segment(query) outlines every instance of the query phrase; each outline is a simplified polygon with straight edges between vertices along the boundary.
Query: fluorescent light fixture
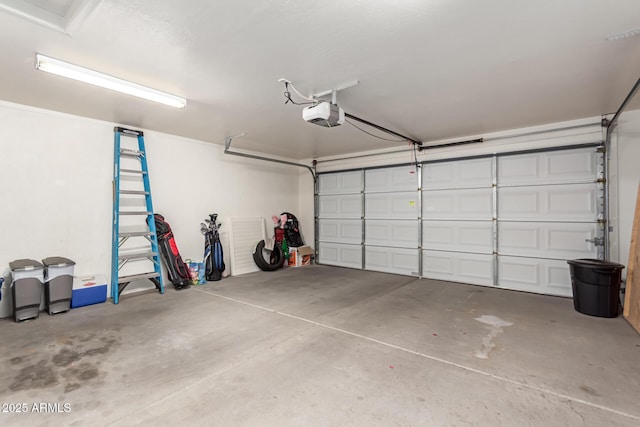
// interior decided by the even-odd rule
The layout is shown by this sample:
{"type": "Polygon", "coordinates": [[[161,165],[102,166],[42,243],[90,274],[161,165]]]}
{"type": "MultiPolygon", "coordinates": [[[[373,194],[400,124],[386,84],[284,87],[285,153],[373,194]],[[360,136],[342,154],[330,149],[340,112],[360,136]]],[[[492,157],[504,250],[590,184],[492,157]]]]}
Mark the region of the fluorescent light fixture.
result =
{"type": "Polygon", "coordinates": [[[36,69],[83,82],[131,95],[177,108],[184,108],[186,105],[186,99],[108,75],[36,53],[36,69]]]}
{"type": "Polygon", "coordinates": [[[615,41],[635,36],[640,35],[640,28],[637,28],[626,32],[613,35],[606,38],[606,40],[611,41],[615,41]]]}

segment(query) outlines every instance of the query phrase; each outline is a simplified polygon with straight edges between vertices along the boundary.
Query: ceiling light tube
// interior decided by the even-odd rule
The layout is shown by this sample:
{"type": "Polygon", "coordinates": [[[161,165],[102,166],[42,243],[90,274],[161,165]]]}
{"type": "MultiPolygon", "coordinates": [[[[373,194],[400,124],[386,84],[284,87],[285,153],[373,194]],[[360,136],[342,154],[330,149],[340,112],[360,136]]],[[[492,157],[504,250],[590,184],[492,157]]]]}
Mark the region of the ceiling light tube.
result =
{"type": "Polygon", "coordinates": [[[167,93],[108,75],[36,53],[36,69],[97,86],[123,93],[177,108],[184,108],[186,105],[186,99],[167,93]]]}

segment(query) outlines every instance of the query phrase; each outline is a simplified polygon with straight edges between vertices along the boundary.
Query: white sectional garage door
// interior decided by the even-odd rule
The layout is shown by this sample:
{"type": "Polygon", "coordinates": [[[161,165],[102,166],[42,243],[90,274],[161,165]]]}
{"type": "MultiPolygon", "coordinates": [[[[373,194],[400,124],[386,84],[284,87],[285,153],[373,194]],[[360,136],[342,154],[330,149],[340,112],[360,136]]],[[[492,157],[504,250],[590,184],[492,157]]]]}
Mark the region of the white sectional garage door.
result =
{"type": "Polygon", "coordinates": [[[566,259],[602,257],[601,246],[595,246],[596,238],[602,237],[602,228],[599,223],[603,210],[603,186],[601,176],[603,157],[593,148],[507,156],[498,158],[498,210],[498,267],[497,282],[500,287],[554,295],[571,296],[571,285],[566,259]]]}
{"type": "Polygon", "coordinates": [[[364,235],[365,249],[364,257],[365,261],[365,269],[370,270],[410,275],[419,276],[419,200],[417,172],[408,166],[402,167],[371,169],[365,171],[365,191],[364,195],[365,209],[364,215],[365,231],[364,235]]]}
{"type": "Polygon", "coordinates": [[[572,296],[567,260],[578,258],[602,258],[603,214],[603,156],[595,146],[512,155],[508,154],[421,164],[413,174],[409,166],[393,167],[321,174],[319,178],[318,212],[319,263],[394,273],[562,296],[572,296]]]}
{"type": "Polygon", "coordinates": [[[362,213],[362,196],[364,177],[364,171],[356,171],[319,175],[318,213],[318,256],[323,264],[356,268],[362,268],[362,213]]]}
{"type": "Polygon", "coordinates": [[[494,285],[494,220],[494,195],[493,185],[494,157],[477,159],[424,164],[422,168],[423,183],[422,188],[422,220],[423,231],[422,236],[423,277],[490,286],[494,285]]]}

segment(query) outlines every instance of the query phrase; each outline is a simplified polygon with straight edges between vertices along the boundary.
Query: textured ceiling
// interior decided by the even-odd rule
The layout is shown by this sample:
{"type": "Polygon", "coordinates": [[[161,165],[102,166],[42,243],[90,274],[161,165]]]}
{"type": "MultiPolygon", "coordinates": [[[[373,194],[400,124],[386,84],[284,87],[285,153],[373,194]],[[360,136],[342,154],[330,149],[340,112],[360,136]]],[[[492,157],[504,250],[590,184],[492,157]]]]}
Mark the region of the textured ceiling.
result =
{"type": "Polygon", "coordinates": [[[104,0],[83,22],[77,23],[71,36],[38,25],[7,13],[0,13],[0,36],[4,40],[0,64],[0,99],[220,143],[228,136],[246,132],[247,136],[235,141],[233,146],[299,159],[390,147],[399,145],[367,136],[347,124],[331,130],[303,122],[299,106],[285,105],[279,78],[286,77],[308,95],[358,78],[361,84],[339,93],[338,103],[350,113],[425,142],[598,115],[615,111],[640,75],[640,37],[607,42],[605,37],[640,27],[640,0],[579,0],[516,2],[509,0],[454,0],[338,1],[250,0],[220,1],[104,0]],[[33,58],[37,52],[188,98],[187,108],[178,110],[36,71],[33,58]]]}

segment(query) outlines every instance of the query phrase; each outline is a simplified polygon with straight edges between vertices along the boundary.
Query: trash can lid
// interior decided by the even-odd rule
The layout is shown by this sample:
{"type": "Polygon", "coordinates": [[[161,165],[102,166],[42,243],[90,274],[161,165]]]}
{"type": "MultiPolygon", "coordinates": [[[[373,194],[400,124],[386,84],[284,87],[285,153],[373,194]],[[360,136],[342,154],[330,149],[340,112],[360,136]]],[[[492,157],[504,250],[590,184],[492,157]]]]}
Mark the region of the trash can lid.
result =
{"type": "Polygon", "coordinates": [[[62,267],[75,265],[75,262],[69,259],[62,257],[50,257],[43,259],[42,262],[45,266],[49,267],[53,266],[54,267],[62,267]]]}
{"type": "Polygon", "coordinates": [[[623,269],[626,267],[621,264],[608,261],[601,260],[595,259],[577,259],[575,260],[568,260],[567,263],[571,265],[592,268],[600,268],[619,269],[623,269]]]}
{"type": "Polygon", "coordinates": [[[10,262],[9,264],[12,271],[21,271],[25,270],[42,269],[44,265],[35,260],[29,259],[21,259],[10,262]]]}

